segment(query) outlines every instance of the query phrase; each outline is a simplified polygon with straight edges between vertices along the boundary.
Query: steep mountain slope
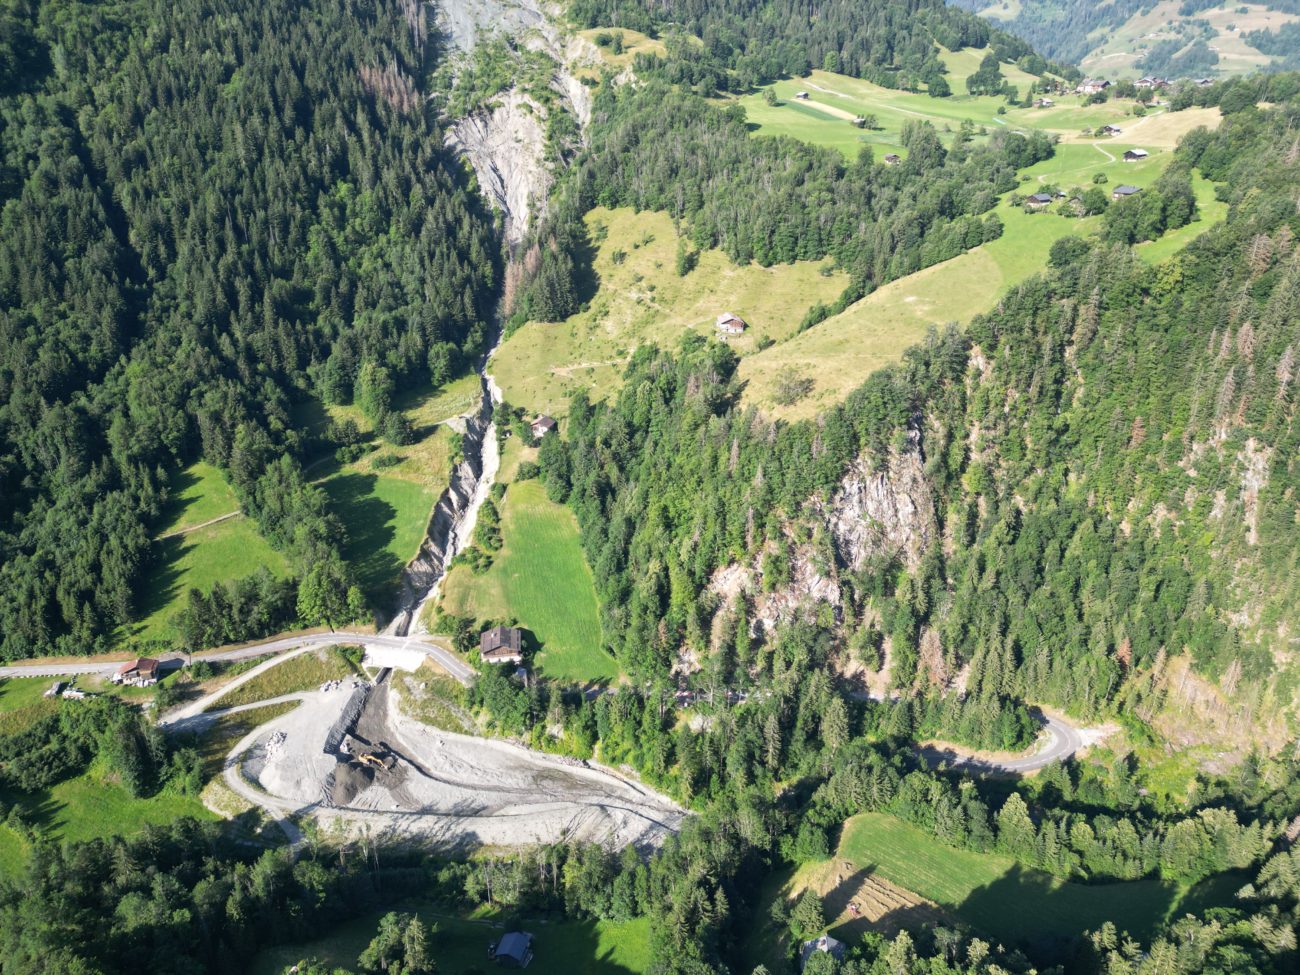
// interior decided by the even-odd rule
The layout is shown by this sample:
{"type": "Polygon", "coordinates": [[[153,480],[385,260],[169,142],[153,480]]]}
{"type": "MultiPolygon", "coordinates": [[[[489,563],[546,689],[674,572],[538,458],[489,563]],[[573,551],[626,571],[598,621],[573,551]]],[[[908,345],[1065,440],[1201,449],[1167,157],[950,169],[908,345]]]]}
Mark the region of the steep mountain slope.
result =
{"type": "Polygon", "coordinates": [[[392,401],[395,390],[443,382],[483,341],[497,266],[491,222],[463,179],[417,89],[429,58],[427,17],[418,4],[249,3],[233,0],[215,5],[12,4],[32,69],[2,80],[0,141],[0,495],[0,657],[93,649],[140,608],[136,587],[157,551],[149,545],[171,482],[185,463],[201,456],[226,472],[244,511],[302,576],[313,568],[335,619],[363,611],[345,603],[350,571],[339,560],[341,529],[301,466],[314,444],[296,406],[357,401],[391,442],[408,443],[415,435],[392,401]]]}
{"type": "MultiPolygon", "coordinates": [[[[1189,166],[1229,185],[1230,218],[1170,263],[1151,270],[1124,248],[1067,239],[1053,248],[1054,274],[1018,288],[967,332],[938,334],[815,422],[784,426],[736,408],[735,360],[726,348],[687,342],[678,358],[645,350],[635,356],[623,393],[612,407],[575,400],[570,416],[572,448],[549,444],[543,454],[549,484],[576,508],[606,609],[606,627],[626,667],[650,675],[699,660],[741,682],[771,665],[755,646],[772,627],[771,594],[786,594],[781,617],[835,630],[844,650],[884,646],[895,688],[945,688],[959,671],[973,700],[1039,699],[1093,715],[1125,702],[1151,718],[1159,709],[1167,660],[1180,656],[1221,689],[1223,708],[1266,724],[1293,705],[1297,537],[1296,302],[1300,300],[1294,197],[1300,153],[1294,142],[1295,108],[1265,114],[1249,109],[1229,116],[1218,133],[1194,132],[1181,147],[1163,197],[1152,193],[1143,207],[1170,205],[1189,166]],[[738,588],[717,583],[734,564],[750,575],[745,599],[718,599],[738,588]]],[[[1119,207],[1108,216],[1120,226],[1137,208],[1119,207]]]]}
{"type": "Polygon", "coordinates": [[[1141,74],[1177,77],[1238,74],[1272,66],[1294,67],[1288,59],[1300,53],[1293,39],[1288,40],[1287,26],[1300,21],[1300,9],[1293,0],[1272,0],[1243,4],[1226,0],[1110,0],[1104,3],[1074,0],[954,0],[959,5],[1024,38],[1046,56],[1079,65],[1086,73],[1107,77],[1135,77],[1141,74]]]}

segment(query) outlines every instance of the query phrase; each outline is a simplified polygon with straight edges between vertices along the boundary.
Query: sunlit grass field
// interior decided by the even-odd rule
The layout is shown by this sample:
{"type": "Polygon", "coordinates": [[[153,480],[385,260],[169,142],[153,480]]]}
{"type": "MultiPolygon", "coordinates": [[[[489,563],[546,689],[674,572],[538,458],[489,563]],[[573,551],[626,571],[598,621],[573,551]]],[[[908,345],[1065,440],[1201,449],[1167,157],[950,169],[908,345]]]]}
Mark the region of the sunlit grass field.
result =
{"type": "Polygon", "coordinates": [[[1120,930],[1144,940],[1174,912],[1194,903],[1214,901],[1228,887],[1239,886],[1239,878],[1229,876],[1222,883],[1212,880],[1193,890],[1170,882],[1154,880],[1091,884],[1068,883],[1023,865],[1009,857],[950,848],[916,827],[885,814],[862,814],[846,822],[837,856],[940,905],[971,925],[1009,944],[1042,943],[1096,929],[1109,920],[1120,930]]]}
{"type": "Polygon", "coordinates": [[[503,546],[486,572],[477,576],[465,565],[457,566],[444,580],[442,606],[448,612],[481,620],[513,617],[534,636],[543,649],[534,662],[542,676],[566,682],[608,682],[619,675],[618,663],[603,647],[594,581],[581,547],[576,519],[570,510],[549,500],[539,479],[510,484],[501,506],[503,546]]]}
{"type": "Polygon", "coordinates": [[[830,271],[829,262],[807,262],[763,268],[757,265],[737,266],[719,251],[700,252],[698,266],[683,278],[676,273],[677,233],[667,213],[595,208],[585,219],[596,246],[591,265],[598,286],[587,309],[558,324],[528,323],[511,335],[496,354],[490,367],[508,402],[563,417],[572,391],[585,388],[593,399],[603,399],[617,390],[626,361],[636,347],[650,341],[670,348],[686,330],[714,335],[716,316],[724,311],[739,315],[751,326],[744,335],[727,340],[743,355],[753,350],[762,339],[779,340],[792,334],[812,305],[835,300],[847,286],[847,274],[830,271]]]}

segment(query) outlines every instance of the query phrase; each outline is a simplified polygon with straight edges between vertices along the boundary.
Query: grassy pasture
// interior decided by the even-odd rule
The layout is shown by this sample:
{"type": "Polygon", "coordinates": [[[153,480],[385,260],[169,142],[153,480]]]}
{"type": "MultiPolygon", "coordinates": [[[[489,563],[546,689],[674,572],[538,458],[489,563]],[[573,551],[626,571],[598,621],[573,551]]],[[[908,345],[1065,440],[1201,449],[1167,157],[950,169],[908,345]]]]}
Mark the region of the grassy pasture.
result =
{"type": "Polygon", "coordinates": [[[1211,881],[1191,891],[1170,882],[1151,880],[1089,885],[1064,882],[1003,856],[948,848],[917,828],[885,814],[864,814],[850,819],[845,826],[837,856],[938,904],[972,925],[1009,945],[1022,944],[1045,946],[1110,921],[1141,940],[1147,940],[1158,925],[1189,905],[1213,902],[1225,885],[1211,881]]]}
{"type": "MultiPolygon", "coordinates": [[[[351,464],[340,465],[330,456],[313,463],[310,473],[326,493],[330,509],[342,523],[348,537],[342,553],[356,573],[360,585],[373,606],[386,608],[393,598],[400,573],[422,544],[434,504],[449,482],[452,465],[452,431],[444,422],[477,407],[480,382],[475,374],[454,381],[437,392],[411,391],[398,398],[397,405],[407,415],[415,431],[415,442],[399,448],[379,441],[376,448],[351,464]]],[[[354,406],[322,406],[314,407],[320,427],[331,419],[351,418],[363,432],[372,432],[373,424],[354,406]]]]}
{"type": "Polygon", "coordinates": [[[1152,108],[1144,117],[1132,117],[1138,103],[1131,100],[1113,100],[1101,105],[1085,105],[1082,96],[1058,96],[1052,108],[1025,108],[1008,106],[1002,97],[965,95],[963,80],[949,98],[935,98],[923,93],[898,91],[839,74],[815,70],[807,78],[779,81],[767,87],[777,96],[777,105],[768,105],[764,90],[739,98],[756,135],[785,135],[839,150],[851,159],[864,147],[870,148],[876,160],[891,152],[907,155],[900,143],[901,128],[909,120],[926,120],[935,126],[946,144],[951,144],[963,122],[975,124],[977,141],[1002,127],[1018,130],[1041,130],[1060,137],[1062,141],[1095,144],[1119,156],[1125,148],[1171,149],[1182,135],[1199,125],[1217,125],[1218,109],[1193,109],[1173,114],[1152,108]],[[1104,124],[1117,124],[1124,131],[1118,139],[1096,139],[1090,134],[1104,124]],[[878,127],[869,130],[856,128],[851,122],[854,117],[875,115],[878,127]],[[804,90],[810,95],[805,101],[794,96],[804,90]]]}
{"type": "Polygon", "coordinates": [[[807,262],[763,268],[756,265],[738,267],[719,251],[700,252],[698,266],[684,278],[675,273],[677,238],[671,219],[663,213],[595,208],[585,219],[596,245],[592,268],[600,285],[586,310],[559,324],[528,323],[510,336],[493,359],[492,371],[509,402],[563,417],[570,392],[583,387],[597,400],[617,389],[625,362],[635,347],[648,341],[671,346],[686,329],[713,335],[716,316],[726,310],[741,316],[751,327],[745,335],[730,340],[742,355],[751,352],[762,337],[778,341],[792,334],[809,308],[817,302],[832,302],[845,288],[848,276],[839,272],[823,274],[824,262],[807,262]]]}
{"type": "MultiPolygon", "coordinates": [[[[649,922],[646,918],[623,922],[599,921],[594,922],[526,920],[521,927],[534,935],[534,958],[527,971],[541,975],[640,975],[650,968],[649,922]]],[[[470,919],[438,913],[431,905],[399,905],[396,909],[417,914],[426,922],[437,925],[430,944],[441,974],[450,975],[487,970],[487,947],[508,930],[496,918],[470,919]]],[[[382,912],[375,912],[340,925],[327,937],[301,944],[281,946],[262,952],[252,964],[251,975],[276,975],[305,958],[316,958],[330,966],[355,967],[357,958],[376,933],[382,912]]]]}
{"type": "Polygon", "coordinates": [[[219,582],[227,582],[249,575],[264,566],[277,576],[287,575],[289,570],[284,557],[263,538],[250,520],[241,516],[156,542],[157,561],[147,574],[140,588],[140,621],[123,628],[122,635],[142,640],[167,640],[177,638],[171,621],[191,587],[206,591],[219,582]]]}
{"type": "MultiPolygon", "coordinates": [[[[875,370],[897,360],[904,350],[922,340],[929,328],[951,322],[961,324],[991,310],[1002,295],[1044,268],[1050,245],[1064,235],[1090,236],[1100,225],[1099,218],[1076,219],[1049,211],[1028,213],[1004,199],[995,210],[1005,227],[1002,237],[967,253],[884,286],[831,319],[741,361],[739,374],[746,384],[743,401],[788,421],[809,418],[845,397],[875,370]],[[785,407],[773,399],[779,378],[791,370],[813,381],[813,389],[806,398],[785,407]]],[[[1021,195],[1042,186],[1056,186],[1064,190],[1091,186],[1094,174],[1105,173],[1109,189],[1126,182],[1143,188],[1155,181],[1172,159],[1172,147],[1181,135],[1200,124],[1217,125],[1218,112],[1194,110],[1169,116],[1152,115],[1126,124],[1125,137],[1135,134],[1134,142],[1092,140],[1060,143],[1052,157],[1022,171],[1021,195]],[[1130,144],[1146,147],[1151,155],[1142,162],[1124,163],[1121,154],[1130,144]]],[[[1203,212],[1199,220],[1159,241],[1140,246],[1138,252],[1151,261],[1166,258],[1225,215],[1226,208],[1214,200],[1212,185],[1198,176],[1194,184],[1203,212]]],[[[928,102],[953,101],[910,95],[928,102]]]]}
{"type": "MultiPolygon", "coordinates": [[[[118,783],[104,780],[93,766],[86,773],[32,793],[0,788],[0,800],[7,806],[20,806],[25,820],[33,824],[42,835],[58,842],[77,842],[114,835],[131,835],[150,825],[162,825],[186,816],[199,819],[215,819],[197,798],[164,792],[147,798],[134,798],[118,783]]],[[[25,863],[28,851],[26,841],[10,827],[0,824],[0,877],[16,875],[25,863]]]]}
{"type": "Polygon", "coordinates": [[[165,510],[160,535],[191,529],[195,526],[239,510],[239,503],[224,476],[215,466],[199,461],[182,470],[171,486],[172,493],[165,510]]]}
{"type": "MultiPolygon", "coordinates": [[[[629,66],[638,54],[649,54],[663,57],[666,53],[666,46],[662,40],[651,38],[640,32],[624,28],[596,28],[578,31],[578,35],[591,42],[598,52],[600,64],[616,70],[621,70],[629,66]],[[615,55],[611,45],[600,47],[595,40],[600,35],[605,34],[612,35],[616,33],[622,36],[623,52],[615,55]]],[[[599,71],[592,69],[578,72],[580,78],[585,75],[597,78],[599,71]]]]}
{"type": "Polygon", "coordinates": [[[576,520],[570,510],[549,500],[539,480],[511,483],[501,505],[503,546],[486,572],[476,577],[467,565],[458,565],[447,575],[442,588],[442,607],[450,613],[483,619],[514,617],[532,633],[542,648],[534,663],[543,676],[567,682],[609,682],[620,673],[615,659],[604,650],[593,579],[581,548],[576,520]]]}

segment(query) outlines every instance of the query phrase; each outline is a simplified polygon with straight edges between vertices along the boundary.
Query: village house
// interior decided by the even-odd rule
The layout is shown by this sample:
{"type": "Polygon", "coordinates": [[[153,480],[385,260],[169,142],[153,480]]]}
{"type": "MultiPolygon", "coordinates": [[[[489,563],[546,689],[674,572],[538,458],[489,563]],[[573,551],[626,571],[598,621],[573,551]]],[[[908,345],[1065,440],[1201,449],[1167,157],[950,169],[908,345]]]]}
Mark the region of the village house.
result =
{"type": "Polygon", "coordinates": [[[1140,89],[1149,89],[1158,90],[1167,87],[1169,83],[1167,79],[1156,77],[1144,77],[1139,79],[1135,82],[1135,86],[1140,89]]]}
{"type": "Polygon", "coordinates": [[[843,961],[846,953],[846,944],[827,934],[823,934],[818,938],[803,942],[800,953],[800,971],[807,967],[810,958],[817,953],[825,953],[829,954],[838,961],[843,961]]]}
{"type": "Polygon", "coordinates": [[[503,935],[500,940],[489,947],[489,955],[492,960],[509,967],[526,968],[533,958],[533,934],[515,931],[503,935]]]}
{"type": "Polygon", "coordinates": [[[536,417],[530,424],[531,431],[534,437],[539,439],[557,428],[557,422],[552,418],[547,415],[543,414],[536,417]]]}
{"type": "Polygon", "coordinates": [[[1102,134],[1108,136],[1119,136],[1122,132],[1122,128],[1112,124],[1108,124],[1102,127],[1102,134]]]}
{"type": "Polygon", "coordinates": [[[1087,95],[1093,95],[1101,92],[1110,86],[1110,82],[1103,79],[1085,79],[1076,87],[1076,93],[1087,95]]]}
{"type": "Polygon", "coordinates": [[[498,626],[482,632],[480,638],[480,661],[494,664],[507,663],[519,665],[523,662],[521,630],[515,627],[498,626]]]}
{"type": "Polygon", "coordinates": [[[1030,195],[1026,200],[1026,204],[1031,208],[1038,209],[1051,204],[1054,198],[1053,195],[1045,192],[1041,192],[1030,195]]]}
{"type": "Polygon", "coordinates": [[[1138,148],[1126,150],[1123,156],[1123,161],[1128,162],[1134,162],[1143,160],[1148,158],[1149,154],[1146,150],[1138,148]]]}
{"type": "Polygon", "coordinates": [[[795,94],[796,99],[807,100],[810,96],[808,91],[800,91],[795,94]]]}
{"type": "Polygon", "coordinates": [[[1120,200],[1140,193],[1140,188],[1130,185],[1125,184],[1115,188],[1112,193],[1112,200],[1120,200]]]}
{"type": "Polygon", "coordinates": [[[156,683],[158,678],[159,661],[151,658],[140,658],[123,664],[113,675],[111,679],[113,683],[143,687],[150,686],[156,683]]]}
{"type": "Polygon", "coordinates": [[[1042,108],[1050,108],[1054,106],[1054,102],[1051,98],[1040,98],[1035,101],[1035,107],[1042,108]]]}
{"type": "Polygon", "coordinates": [[[883,158],[884,163],[887,165],[896,165],[901,161],[901,157],[895,153],[888,153],[883,158]]]}
{"type": "Polygon", "coordinates": [[[739,335],[744,333],[747,328],[747,323],[737,316],[729,312],[725,312],[717,315],[716,326],[717,330],[726,335],[739,335]]]}

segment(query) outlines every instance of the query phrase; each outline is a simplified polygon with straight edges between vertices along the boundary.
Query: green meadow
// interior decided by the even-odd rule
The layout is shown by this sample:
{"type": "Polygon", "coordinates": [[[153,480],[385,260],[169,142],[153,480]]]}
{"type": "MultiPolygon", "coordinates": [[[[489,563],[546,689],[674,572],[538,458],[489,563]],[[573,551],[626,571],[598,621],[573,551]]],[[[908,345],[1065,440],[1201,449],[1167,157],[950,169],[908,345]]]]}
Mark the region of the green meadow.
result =
{"type": "Polygon", "coordinates": [[[1145,941],[1173,913],[1220,901],[1242,881],[1234,876],[1212,879],[1194,889],[1159,880],[1090,884],[1065,882],[1007,857],[945,847],[925,832],[889,815],[870,813],[854,817],[846,823],[836,856],[932,901],[969,924],[1009,945],[1047,946],[1112,920],[1118,929],[1145,941]]]}
{"type": "Polygon", "coordinates": [[[597,207],[584,218],[596,246],[591,265],[592,285],[598,285],[588,307],[560,324],[529,322],[508,337],[492,360],[491,369],[508,402],[561,417],[565,415],[570,394],[581,388],[597,401],[617,390],[627,358],[637,346],[650,342],[670,347],[687,329],[713,336],[717,314],[732,311],[751,326],[743,336],[728,339],[742,356],[751,353],[761,341],[779,341],[790,336],[813,304],[834,301],[848,284],[847,274],[831,270],[828,262],[808,262],[764,268],[757,265],[737,266],[718,250],[699,252],[697,267],[683,278],[676,273],[677,234],[668,214],[597,207]]]}
{"type": "Polygon", "coordinates": [[[190,588],[209,590],[215,583],[231,581],[252,574],[264,566],[277,576],[288,575],[287,560],[261,536],[253,522],[240,515],[228,520],[155,541],[156,560],[139,589],[139,622],[123,628],[122,635],[139,640],[172,640],[179,637],[172,622],[190,588]]]}
{"type": "MultiPolygon", "coordinates": [[[[933,327],[951,323],[962,324],[992,309],[1001,295],[1045,268],[1049,246],[1064,235],[1088,236],[1100,228],[1100,218],[1077,219],[1050,209],[1030,214],[1007,197],[994,210],[1005,227],[1000,238],[955,258],[887,284],[838,315],[741,361],[739,372],[745,384],[743,402],[788,420],[808,419],[844,398],[873,371],[895,361],[933,327]],[[792,372],[812,381],[810,393],[794,404],[780,405],[775,398],[777,383],[792,372]]],[[[1168,165],[1178,138],[1198,125],[1217,125],[1217,110],[1194,110],[1128,119],[1118,140],[1083,138],[1075,128],[1124,119],[1122,105],[1083,106],[1071,95],[1049,109],[1011,109],[1005,118],[1009,126],[1041,127],[1063,138],[1052,157],[1022,171],[1019,195],[1054,186],[1064,191],[1091,186],[1095,175],[1105,174],[1107,189],[1126,183],[1145,188],[1155,181],[1168,165]],[[1151,155],[1141,162],[1123,162],[1122,153],[1130,145],[1145,147],[1151,155]]],[[[891,91],[857,80],[815,72],[811,79],[789,83],[791,91],[805,90],[826,100],[841,96],[853,114],[875,112],[883,129],[871,137],[892,140],[905,118],[925,117],[941,130],[954,130],[961,117],[989,119],[1001,100],[960,96],[940,100],[924,94],[891,91]],[[813,83],[840,94],[835,97],[808,86],[813,83]]],[[[1199,219],[1161,240],[1139,246],[1138,253],[1150,261],[1163,260],[1226,215],[1226,206],[1214,200],[1213,186],[1197,174],[1193,181],[1201,211],[1199,219]]],[[[833,147],[856,128],[824,113],[798,137],[833,147]]],[[[759,116],[801,104],[772,108],[756,95],[741,101],[759,116]]]]}
{"type": "MultiPolygon", "coordinates": [[[[649,920],[644,918],[623,922],[601,921],[596,922],[525,920],[519,925],[534,935],[534,958],[527,970],[535,975],[640,975],[650,969],[649,920]]],[[[438,913],[432,906],[416,904],[395,909],[416,914],[436,928],[430,944],[440,975],[451,975],[488,970],[487,947],[508,930],[497,918],[470,919],[438,913]]],[[[267,949],[254,960],[251,975],[277,975],[300,961],[313,957],[330,967],[343,966],[354,968],[358,957],[376,933],[382,913],[372,913],[340,925],[328,936],[315,941],[267,949]]]]}
{"type": "MultiPolygon", "coordinates": [[[[442,587],[442,608],[449,613],[481,619],[517,618],[519,625],[532,633],[540,649],[534,664],[542,676],[569,683],[608,682],[617,678],[619,670],[616,660],[604,649],[593,578],[582,551],[576,519],[570,510],[549,500],[540,480],[510,482],[501,505],[502,548],[487,571],[476,576],[467,565],[458,565],[447,575],[442,587]]],[[[510,455],[520,450],[512,440],[502,472],[510,466],[510,455]]]]}

